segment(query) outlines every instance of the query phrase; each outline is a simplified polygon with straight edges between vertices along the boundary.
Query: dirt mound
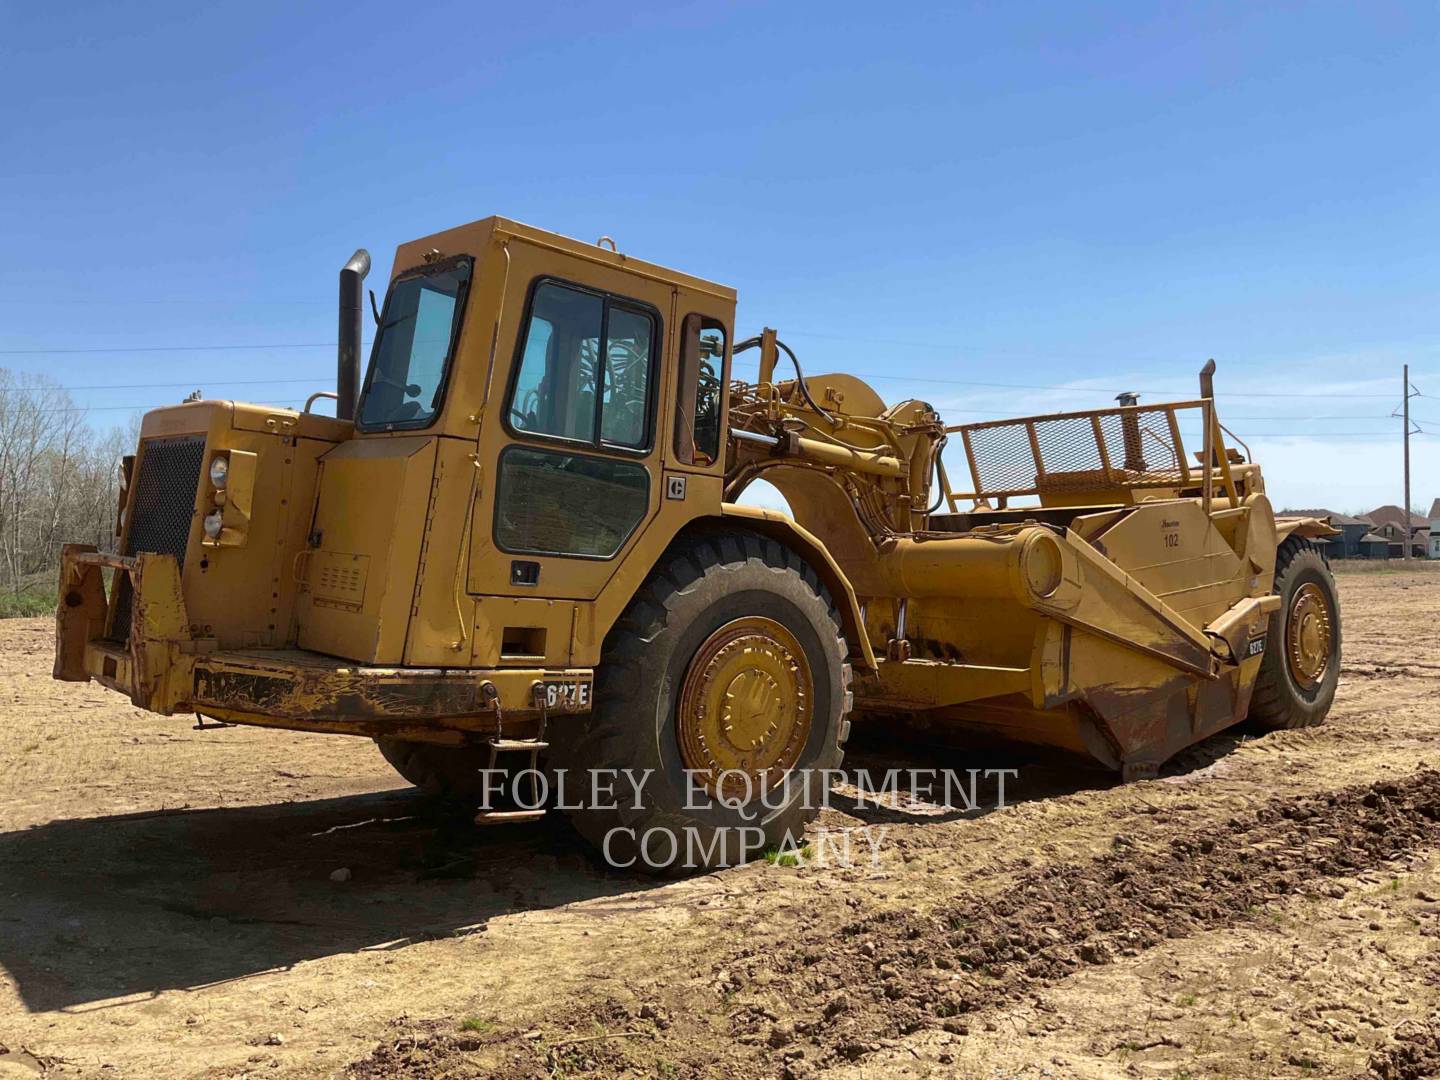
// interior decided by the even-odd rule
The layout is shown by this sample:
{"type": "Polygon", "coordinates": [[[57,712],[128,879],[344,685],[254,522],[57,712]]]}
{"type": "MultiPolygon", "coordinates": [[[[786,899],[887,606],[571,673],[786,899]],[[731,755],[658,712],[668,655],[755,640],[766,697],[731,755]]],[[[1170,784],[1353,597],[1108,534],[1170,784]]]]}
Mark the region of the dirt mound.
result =
{"type": "MultiPolygon", "coordinates": [[[[1180,829],[1164,840],[1139,841],[1119,831],[1109,853],[1092,860],[1047,866],[1022,873],[1009,891],[993,899],[952,905],[926,916],[897,909],[853,921],[834,933],[816,933],[779,948],[737,950],[706,979],[651,988],[663,1006],[647,1006],[635,1013],[613,1001],[572,1011],[542,1035],[511,1030],[468,1048],[457,1034],[391,1040],[354,1069],[355,1076],[546,1076],[560,1063],[566,1072],[611,1077],[638,1071],[673,1076],[706,1075],[718,1068],[733,1076],[807,1077],[817,1068],[858,1061],[921,1029],[939,1027],[963,1035],[972,1020],[1087,967],[1138,954],[1163,942],[1258,917],[1265,905],[1296,896],[1342,897],[1341,880],[1440,841],[1440,772],[1421,770],[1402,780],[1381,782],[1294,800],[1278,798],[1212,829],[1180,829]],[[740,991],[785,1007],[735,1000],[740,991]]],[[[1428,1075],[1437,1046],[1433,1028],[1374,1056],[1367,1076],[1388,1080],[1428,1075]]]]}
{"type": "MultiPolygon", "coordinates": [[[[814,1045],[817,1060],[858,1059],[883,1046],[883,1041],[937,1023],[963,1033],[966,1014],[1003,1005],[1038,987],[1063,979],[1086,965],[1105,964],[1175,938],[1250,918],[1265,904],[1296,894],[1340,896],[1344,889],[1332,879],[1349,876],[1440,840],[1440,772],[1423,770],[1399,782],[1388,781],[1293,801],[1277,800],[1228,821],[1223,829],[1179,832],[1162,849],[1116,833],[1110,854],[1084,863],[1054,865],[1021,875],[1011,891],[990,901],[952,906],[929,918],[891,911],[846,925],[839,941],[817,942],[777,968],[797,1011],[806,998],[813,1016],[796,1027],[814,1045]]],[[[764,955],[747,958],[756,968],[771,961],[764,955]]],[[[737,1035],[752,1025],[740,1019],[737,1035]]]]}
{"type": "MultiPolygon", "coordinates": [[[[682,1067],[656,1048],[664,1043],[658,1037],[672,1025],[669,1016],[653,1004],[634,1010],[610,998],[593,1005],[569,1009],[548,1019],[543,1040],[540,1032],[500,1026],[476,1017],[462,1023],[457,1031],[454,1021],[397,1022],[395,1035],[345,1071],[354,1080],[473,1080],[486,1077],[503,1077],[507,1080],[548,1080],[558,1075],[618,1076],[622,1075],[707,1076],[722,1062],[715,1055],[687,1061],[682,1067]]],[[[740,1077],[757,1075],[754,1071],[739,1071],[726,1067],[728,1075],[740,1077]]]]}

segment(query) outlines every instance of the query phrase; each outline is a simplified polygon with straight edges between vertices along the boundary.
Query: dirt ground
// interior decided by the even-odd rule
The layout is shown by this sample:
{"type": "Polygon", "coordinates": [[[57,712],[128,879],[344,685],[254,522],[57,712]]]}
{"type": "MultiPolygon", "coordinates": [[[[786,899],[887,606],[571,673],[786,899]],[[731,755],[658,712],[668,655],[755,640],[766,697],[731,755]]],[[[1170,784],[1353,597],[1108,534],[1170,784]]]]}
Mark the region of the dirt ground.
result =
{"type": "Polygon", "coordinates": [[[664,885],[600,867],[561,819],[486,831],[431,818],[366,741],[235,728],[203,730],[135,710],[100,688],[51,682],[52,627],[45,619],[0,624],[0,1077],[696,1077],[1419,1077],[1440,1074],[1440,698],[1440,566],[1341,574],[1345,660],[1337,703],[1325,727],[1271,735],[1225,734],[1182,755],[1155,781],[1124,786],[1070,764],[1021,754],[919,753],[871,733],[850,759],[871,768],[1009,768],[1006,810],[943,813],[923,799],[869,806],[842,789],[798,867],[765,862],[664,885]]]}

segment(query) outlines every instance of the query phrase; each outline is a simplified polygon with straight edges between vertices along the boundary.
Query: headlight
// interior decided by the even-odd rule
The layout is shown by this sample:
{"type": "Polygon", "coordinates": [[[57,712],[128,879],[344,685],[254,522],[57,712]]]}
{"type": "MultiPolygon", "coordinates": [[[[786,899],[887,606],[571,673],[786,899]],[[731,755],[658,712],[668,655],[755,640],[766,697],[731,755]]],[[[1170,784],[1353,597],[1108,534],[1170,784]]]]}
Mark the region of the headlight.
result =
{"type": "Polygon", "coordinates": [[[206,515],[203,521],[203,528],[207,537],[212,540],[218,539],[222,531],[223,525],[223,512],[217,509],[206,515]]]}
{"type": "Polygon", "coordinates": [[[212,485],[219,490],[225,486],[229,466],[228,457],[222,454],[217,454],[211,461],[209,469],[209,477],[212,485]]]}

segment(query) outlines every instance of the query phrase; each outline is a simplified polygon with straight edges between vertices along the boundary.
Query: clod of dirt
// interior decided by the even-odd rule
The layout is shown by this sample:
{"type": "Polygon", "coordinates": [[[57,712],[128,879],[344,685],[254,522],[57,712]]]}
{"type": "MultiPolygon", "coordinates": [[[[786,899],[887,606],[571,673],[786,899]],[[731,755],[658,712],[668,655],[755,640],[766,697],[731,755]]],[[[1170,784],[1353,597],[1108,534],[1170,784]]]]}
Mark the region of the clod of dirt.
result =
{"type": "Polygon", "coordinates": [[[343,867],[335,870],[330,873],[329,878],[332,882],[341,883],[350,881],[352,877],[352,871],[347,867],[343,867]]]}
{"type": "Polygon", "coordinates": [[[767,1040],[768,1044],[773,1048],[779,1049],[788,1045],[794,1040],[796,1033],[796,1028],[794,1023],[787,1021],[783,1021],[773,1025],[767,1040]]]}
{"type": "Polygon", "coordinates": [[[1440,1012],[1432,1014],[1425,1024],[1407,1024],[1398,1029],[1390,1044],[1372,1055],[1364,1072],[1357,1074],[1354,1080],[1426,1080],[1440,1075],[1440,1012]]]}

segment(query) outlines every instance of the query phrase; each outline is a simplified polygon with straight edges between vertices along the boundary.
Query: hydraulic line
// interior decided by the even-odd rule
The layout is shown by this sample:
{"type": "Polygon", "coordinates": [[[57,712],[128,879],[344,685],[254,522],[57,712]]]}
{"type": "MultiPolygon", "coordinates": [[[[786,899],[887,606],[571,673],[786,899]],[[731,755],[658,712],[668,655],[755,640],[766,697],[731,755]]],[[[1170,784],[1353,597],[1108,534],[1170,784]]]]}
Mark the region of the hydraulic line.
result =
{"type": "MultiPolygon", "coordinates": [[[[790,358],[796,371],[797,385],[804,399],[811,409],[834,425],[836,419],[818,404],[811,395],[799,361],[794,352],[782,341],[776,339],[776,346],[790,358]]],[[[756,336],[738,343],[732,351],[732,356],[759,346],[762,338],[756,336]]]]}

